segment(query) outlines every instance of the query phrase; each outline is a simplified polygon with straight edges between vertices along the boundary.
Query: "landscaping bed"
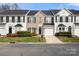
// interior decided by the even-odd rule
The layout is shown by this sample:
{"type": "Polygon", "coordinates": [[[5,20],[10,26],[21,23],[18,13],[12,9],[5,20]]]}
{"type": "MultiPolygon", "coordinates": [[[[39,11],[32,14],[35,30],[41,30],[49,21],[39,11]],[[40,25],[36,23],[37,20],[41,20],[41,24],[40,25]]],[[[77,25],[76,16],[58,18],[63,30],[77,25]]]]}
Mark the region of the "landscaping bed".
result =
{"type": "Polygon", "coordinates": [[[19,42],[45,42],[45,38],[43,38],[35,36],[36,37],[0,37],[0,42],[8,42],[12,43],[19,42]]]}
{"type": "Polygon", "coordinates": [[[58,37],[61,41],[66,42],[79,42],[79,38],[77,37],[62,37],[60,36],[58,37]]]}

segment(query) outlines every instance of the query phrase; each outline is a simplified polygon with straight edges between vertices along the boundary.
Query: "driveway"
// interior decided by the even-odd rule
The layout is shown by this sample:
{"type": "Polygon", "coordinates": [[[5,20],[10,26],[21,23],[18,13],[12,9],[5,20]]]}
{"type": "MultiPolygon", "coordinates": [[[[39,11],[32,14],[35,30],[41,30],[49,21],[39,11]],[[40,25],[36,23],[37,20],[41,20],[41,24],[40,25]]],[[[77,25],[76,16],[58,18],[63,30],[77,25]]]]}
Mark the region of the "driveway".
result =
{"type": "Polygon", "coordinates": [[[53,43],[57,43],[55,44],[59,43],[57,44],[62,43],[63,43],[63,42],[59,40],[56,36],[45,36],[46,40],[46,43],[50,43],[48,44],[53,43]]]}

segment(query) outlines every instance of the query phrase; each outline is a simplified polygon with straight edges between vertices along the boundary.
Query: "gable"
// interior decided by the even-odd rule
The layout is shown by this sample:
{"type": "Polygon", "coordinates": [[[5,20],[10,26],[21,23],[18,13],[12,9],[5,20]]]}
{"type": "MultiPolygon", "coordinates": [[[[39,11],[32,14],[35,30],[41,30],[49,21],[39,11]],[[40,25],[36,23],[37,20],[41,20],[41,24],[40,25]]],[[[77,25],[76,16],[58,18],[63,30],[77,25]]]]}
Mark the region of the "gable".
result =
{"type": "Polygon", "coordinates": [[[63,16],[67,16],[71,15],[71,13],[65,9],[63,9],[59,11],[56,15],[63,16]]]}
{"type": "Polygon", "coordinates": [[[36,17],[45,17],[45,14],[40,11],[36,13],[35,16],[36,17]]]}

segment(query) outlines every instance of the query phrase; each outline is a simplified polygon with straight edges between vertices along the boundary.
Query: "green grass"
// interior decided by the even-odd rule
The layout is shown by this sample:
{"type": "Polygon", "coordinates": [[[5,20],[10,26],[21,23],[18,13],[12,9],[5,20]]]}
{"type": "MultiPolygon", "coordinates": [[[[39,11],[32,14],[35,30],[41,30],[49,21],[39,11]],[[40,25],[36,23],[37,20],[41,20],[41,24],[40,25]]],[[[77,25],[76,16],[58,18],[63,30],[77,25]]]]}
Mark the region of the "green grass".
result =
{"type": "Polygon", "coordinates": [[[0,38],[0,42],[45,42],[45,39],[44,38],[36,37],[6,37],[4,38],[0,38]]]}
{"type": "Polygon", "coordinates": [[[77,37],[58,37],[61,41],[66,42],[79,42],[79,38],[77,37]]]}

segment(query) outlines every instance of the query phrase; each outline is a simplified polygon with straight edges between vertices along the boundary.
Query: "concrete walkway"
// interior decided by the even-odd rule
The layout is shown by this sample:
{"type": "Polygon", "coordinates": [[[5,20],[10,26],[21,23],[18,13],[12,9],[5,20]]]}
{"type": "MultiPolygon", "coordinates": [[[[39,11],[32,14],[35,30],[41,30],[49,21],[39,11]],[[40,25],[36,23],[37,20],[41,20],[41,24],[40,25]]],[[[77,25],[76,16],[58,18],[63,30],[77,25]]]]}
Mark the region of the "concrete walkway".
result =
{"type": "Polygon", "coordinates": [[[55,44],[59,43],[57,44],[62,43],[64,43],[60,41],[57,37],[53,36],[45,36],[46,40],[46,43],[50,43],[48,44],[53,43],[57,43],[55,44]]]}

